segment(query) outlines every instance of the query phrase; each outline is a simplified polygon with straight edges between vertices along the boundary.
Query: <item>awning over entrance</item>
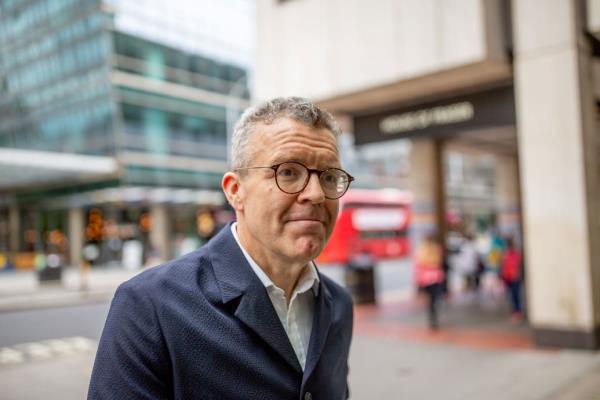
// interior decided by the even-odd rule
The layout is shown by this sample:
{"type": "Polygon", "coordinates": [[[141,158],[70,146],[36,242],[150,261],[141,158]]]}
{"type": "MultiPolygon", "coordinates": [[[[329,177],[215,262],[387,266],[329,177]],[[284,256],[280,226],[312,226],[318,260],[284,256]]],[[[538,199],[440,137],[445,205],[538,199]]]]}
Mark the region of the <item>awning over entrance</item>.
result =
{"type": "Polygon", "coordinates": [[[0,190],[11,190],[29,187],[33,185],[48,185],[78,181],[86,181],[116,175],[119,166],[115,158],[103,156],[95,156],[75,154],[7,148],[0,148],[0,190]]]}
{"type": "Polygon", "coordinates": [[[458,133],[468,131],[493,132],[486,128],[502,126],[514,126],[516,122],[513,89],[510,85],[475,93],[456,96],[427,103],[423,103],[402,108],[355,115],[354,119],[355,139],[356,144],[364,144],[404,138],[427,137],[445,137],[454,136],[458,133]]]}

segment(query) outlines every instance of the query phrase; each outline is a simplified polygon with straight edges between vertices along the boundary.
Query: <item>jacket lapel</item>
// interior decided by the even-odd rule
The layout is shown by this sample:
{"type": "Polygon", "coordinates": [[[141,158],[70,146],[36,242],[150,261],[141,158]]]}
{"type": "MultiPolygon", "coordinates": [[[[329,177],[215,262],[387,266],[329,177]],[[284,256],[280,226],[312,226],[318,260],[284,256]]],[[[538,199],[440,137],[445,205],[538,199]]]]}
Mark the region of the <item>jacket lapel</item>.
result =
{"type": "Polygon", "coordinates": [[[231,225],[227,225],[210,242],[210,257],[217,282],[221,291],[221,297],[224,304],[239,298],[239,303],[233,314],[256,334],[278,354],[286,360],[300,374],[302,371],[296,355],[267,293],[266,289],[249,265],[231,232],[231,225]]]}
{"type": "Polygon", "coordinates": [[[312,373],[318,362],[326,342],[330,327],[332,323],[332,301],[331,294],[326,286],[322,277],[319,284],[319,294],[315,306],[313,324],[303,379],[303,385],[312,373]]]}
{"type": "Polygon", "coordinates": [[[274,350],[278,353],[297,371],[301,373],[301,367],[292,346],[284,329],[275,311],[263,285],[259,283],[260,287],[254,288],[244,294],[234,315],[239,318],[243,323],[251,329],[259,336],[274,350]]]}

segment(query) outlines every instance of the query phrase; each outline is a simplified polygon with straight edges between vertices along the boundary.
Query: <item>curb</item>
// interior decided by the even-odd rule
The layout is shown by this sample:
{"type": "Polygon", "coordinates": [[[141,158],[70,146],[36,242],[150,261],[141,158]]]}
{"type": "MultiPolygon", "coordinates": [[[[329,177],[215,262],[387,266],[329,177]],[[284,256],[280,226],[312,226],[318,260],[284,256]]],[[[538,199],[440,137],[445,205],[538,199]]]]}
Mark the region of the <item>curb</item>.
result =
{"type": "Polygon", "coordinates": [[[82,305],[86,304],[107,302],[112,298],[116,289],[98,289],[95,290],[40,294],[36,293],[29,295],[12,296],[5,298],[0,298],[0,313],[14,312],[50,308],[82,305]]]}

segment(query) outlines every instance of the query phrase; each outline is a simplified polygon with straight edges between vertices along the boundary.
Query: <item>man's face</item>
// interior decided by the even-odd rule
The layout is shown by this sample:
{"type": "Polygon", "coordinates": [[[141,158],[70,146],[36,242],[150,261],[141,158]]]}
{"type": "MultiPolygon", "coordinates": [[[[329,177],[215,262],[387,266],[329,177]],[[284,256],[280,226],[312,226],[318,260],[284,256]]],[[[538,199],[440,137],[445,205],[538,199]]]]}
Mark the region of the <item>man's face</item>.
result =
{"type": "MultiPolygon", "coordinates": [[[[253,256],[258,256],[259,261],[275,259],[286,262],[307,262],[315,258],[322,250],[334,227],[338,211],[338,200],[326,199],[320,185],[317,174],[311,174],[308,184],[302,192],[295,194],[284,193],[277,186],[272,169],[261,169],[244,170],[237,189],[238,203],[234,205],[238,215],[238,232],[242,231],[244,245],[253,256]]],[[[307,167],[321,170],[334,167],[339,168],[340,162],[335,137],[329,130],[312,128],[294,120],[286,118],[281,118],[268,125],[260,124],[256,127],[250,142],[251,166],[270,166],[288,161],[295,161],[303,164],[307,167]]]]}

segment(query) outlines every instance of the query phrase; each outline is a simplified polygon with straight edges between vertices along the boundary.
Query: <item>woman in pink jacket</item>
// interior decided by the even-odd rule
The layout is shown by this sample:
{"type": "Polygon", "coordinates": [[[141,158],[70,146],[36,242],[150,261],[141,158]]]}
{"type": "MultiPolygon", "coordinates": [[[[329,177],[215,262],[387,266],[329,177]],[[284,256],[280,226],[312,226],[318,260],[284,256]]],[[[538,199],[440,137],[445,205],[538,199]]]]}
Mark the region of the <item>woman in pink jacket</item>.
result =
{"type": "Polygon", "coordinates": [[[415,281],[419,288],[424,290],[428,296],[428,307],[429,325],[431,329],[437,329],[439,326],[438,313],[438,304],[442,291],[442,284],[444,280],[444,272],[442,268],[443,256],[442,248],[434,235],[431,235],[426,237],[417,249],[415,261],[415,281]]]}
{"type": "Polygon", "coordinates": [[[502,261],[501,277],[508,289],[512,307],[512,312],[511,319],[516,322],[521,321],[522,319],[522,314],[520,290],[521,284],[521,273],[522,257],[521,253],[514,245],[514,241],[510,238],[506,241],[507,245],[507,248],[503,256],[502,261]]]}

